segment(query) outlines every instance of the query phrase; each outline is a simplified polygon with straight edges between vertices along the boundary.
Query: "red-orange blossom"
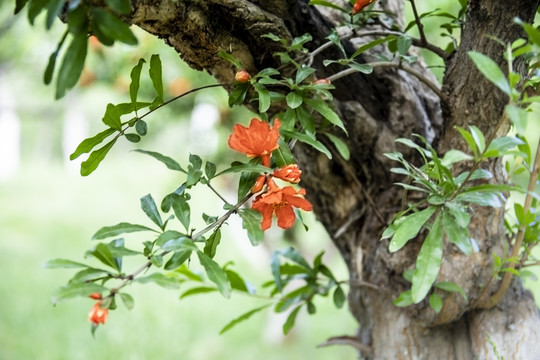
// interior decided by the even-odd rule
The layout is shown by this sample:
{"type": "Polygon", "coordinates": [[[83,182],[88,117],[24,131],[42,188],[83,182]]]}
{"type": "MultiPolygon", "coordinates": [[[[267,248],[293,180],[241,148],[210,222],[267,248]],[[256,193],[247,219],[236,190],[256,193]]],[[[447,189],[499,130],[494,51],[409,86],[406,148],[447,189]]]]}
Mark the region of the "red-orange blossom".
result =
{"type": "Polygon", "coordinates": [[[278,148],[279,130],[281,124],[280,120],[275,118],[273,128],[266,122],[253,117],[248,128],[239,124],[234,125],[233,131],[228,140],[228,144],[232,149],[245,154],[249,157],[261,157],[262,165],[266,166],[270,166],[270,156],[272,152],[278,148]]]}

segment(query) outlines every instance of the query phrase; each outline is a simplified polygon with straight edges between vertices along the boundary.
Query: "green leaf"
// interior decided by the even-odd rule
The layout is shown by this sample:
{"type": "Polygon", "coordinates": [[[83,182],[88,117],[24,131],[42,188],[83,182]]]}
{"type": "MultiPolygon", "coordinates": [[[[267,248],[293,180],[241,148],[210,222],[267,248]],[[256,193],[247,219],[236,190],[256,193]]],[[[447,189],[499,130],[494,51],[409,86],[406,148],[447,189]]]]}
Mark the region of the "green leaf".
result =
{"type": "Polygon", "coordinates": [[[253,246],[257,246],[264,241],[264,232],[261,227],[262,215],[259,211],[254,210],[250,209],[239,209],[238,213],[242,219],[242,227],[247,231],[250,241],[253,246]]]}
{"type": "Polygon", "coordinates": [[[172,170],[179,171],[185,173],[187,173],[176,161],[169,157],[156,152],[137,149],[132,151],[148,155],[163,163],[166,167],[172,170]]]}
{"type": "Polygon", "coordinates": [[[332,155],[328,148],[312,136],[294,131],[281,130],[282,134],[291,138],[295,138],[302,142],[312,146],[312,147],[326,155],[330,159],[332,159],[332,155]]]}
{"type": "Polygon", "coordinates": [[[479,192],[476,191],[472,192],[467,192],[459,194],[456,198],[462,201],[474,203],[483,206],[489,206],[495,208],[501,207],[503,204],[498,194],[491,192],[479,192]]]}
{"type": "Polygon", "coordinates": [[[110,267],[119,271],[120,271],[120,268],[118,263],[116,262],[111,253],[108,246],[105,244],[101,243],[96,246],[94,250],[91,250],[87,252],[87,254],[93,256],[104,264],[110,267]]]}
{"type": "Polygon", "coordinates": [[[303,81],[309,76],[315,72],[315,69],[314,69],[310,67],[302,67],[297,71],[295,81],[296,84],[300,84],[303,81]]]}
{"type": "Polygon", "coordinates": [[[518,133],[523,134],[526,132],[527,126],[527,122],[528,114],[526,110],[517,106],[513,104],[508,104],[505,108],[506,113],[510,119],[513,125],[516,129],[518,133]]]}
{"type": "Polygon", "coordinates": [[[484,154],[483,158],[494,157],[505,155],[508,150],[520,145],[522,145],[525,143],[522,140],[516,137],[508,136],[503,136],[505,137],[500,137],[493,140],[484,154]]]}
{"type": "Polygon", "coordinates": [[[334,292],[333,297],[333,301],[336,307],[338,308],[342,308],[345,302],[346,298],[345,294],[343,290],[340,286],[337,286],[335,291],[334,292]]]}
{"type": "Polygon", "coordinates": [[[480,153],[483,153],[485,149],[485,139],[483,134],[480,130],[480,129],[473,125],[471,125],[470,127],[469,125],[470,131],[470,132],[480,153]]]}
{"type": "Polygon", "coordinates": [[[164,92],[163,88],[162,71],[162,66],[160,58],[156,53],[151,56],[149,74],[151,79],[158,98],[161,99],[161,103],[163,100],[164,92]]]}
{"type": "Polygon", "coordinates": [[[271,256],[271,271],[274,278],[274,282],[276,286],[277,290],[281,292],[283,288],[283,285],[281,277],[281,268],[280,264],[279,253],[278,251],[274,251],[271,256]]]}
{"type": "Polygon", "coordinates": [[[170,240],[175,239],[183,238],[187,238],[187,235],[174,230],[167,230],[160,234],[154,241],[156,246],[161,246],[170,240]]]}
{"type": "Polygon", "coordinates": [[[345,13],[348,13],[349,11],[335,4],[328,1],[322,0],[310,0],[309,5],[318,5],[332,8],[338,10],[339,10],[345,13]]]}
{"type": "Polygon", "coordinates": [[[218,175],[221,175],[229,173],[236,173],[240,172],[244,173],[246,172],[259,174],[264,173],[271,173],[273,170],[257,163],[258,159],[256,161],[254,159],[247,163],[235,162],[231,163],[231,167],[220,172],[218,175]]]}
{"type": "Polygon", "coordinates": [[[92,14],[95,34],[102,43],[106,45],[112,45],[115,39],[129,45],[137,45],[138,43],[137,39],[131,31],[128,25],[123,22],[115,16],[101,8],[92,7],[92,14]]]}
{"type": "Polygon", "coordinates": [[[501,90],[509,96],[511,92],[510,86],[503,72],[495,62],[489,57],[480,53],[472,51],[469,51],[468,54],[473,61],[480,72],[489,80],[494,84],[501,90]]]}
{"type": "Polygon", "coordinates": [[[182,281],[177,278],[171,276],[167,276],[161,273],[152,273],[152,274],[134,279],[133,282],[138,282],[143,284],[150,283],[154,283],[162,287],[169,289],[178,289],[182,281]]]}
{"type": "Polygon", "coordinates": [[[443,304],[441,297],[436,293],[432,293],[429,298],[429,303],[431,308],[437,313],[438,313],[441,311],[443,304]]]}
{"type": "Polygon", "coordinates": [[[442,225],[445,233],[449,241],[453,243],[462,251],[467,255],[470,255],[472,252],[472,246],[469,239],[469,233],[467,228],[460,227],[454,216],[450,215],[450,212],[444,211],[443,214],[443,221],[442,225]]]}
{"type": "Polygon", "coordinates": [[[78,271],[70,280],[69,282],[80,282],[78,283],[84,282],[89,283],[87,282],[101,281],[104,279],[111,277],[110,271],[94,268],[86,268],[86,269],[78,271]]]}
{"type": "Polygon", "coordinates": [[[150,219],[151,220],[157,225],[161,228],[163,229],[163,223],[159,212],[154,200],[150,194],[146,195],[140,199],[141,208],[150,219]]]}
{"type": "Polygon", "coordinates": [[[58,268],[76,268],[83,267],[88,268],[89,266],[85,264],[66,259],[56,259],[50,260],[43,264],[43,268],[53,269],[58,268]]]}
{"type": "Polygon", "coordinates": [[[445,154],[442,160],[442,163],[447,166],[449,166],[455,163],[463,161],[468,161],[473,159],[473,157],[459,150],[452,149],[445,153],[445,154]]]}
{"type": "Polygon", "coordinates": [[[311,107],[325,118],[332,124],[337,126],[343,130],[347,135],[347,132],[341,120],[337,114],[329,107],[327,103],[321,100],[315,100],[307,98],[304,98],[304,102],[311,107]]]}
{"type": "Polygon", "coordinates": [[[213,287],[212,287],[200,286],[202,287],[197,287],[189,289],[180,295],[180,299],[182,299],[189,296],[194,295],[206,293],[213,292],[217,291],[217,289],[213,287]]]}
{"type": "Polygon", "coordinates": [[[141,58],[138,62],[136,66],[132,69],[130,74],[131,82],[129,88],[130,98],[132,103],[136,103],[137,99],[137,97],[140,85],[140,77],[143,65],[146,61],[145,60],[141,58]]]}
{"type": "Polygon", "coordinates": [[[278,141],[280,147],[272,152],[272,158],[274,162],[277,167],[283,167],[287,165],[296,163],[293,155],[290,149],[286,143],[281,139],[278,141]]]}
{"type": "Polygon", "coordinates": [[[220,335],[226,332],[238,324],[248,319],[255,314],[269,307],[272,304],[267,304],[260,307],[258,307],[247,312],[234,319],[227,324],[221,329],[220,334],[220,335]]]}
{"type": "Polygon", "coordinates": [[[300,106],[303,102],[303,97],[294,91],[287,94],[286,99],[287,104],[290,108],[295,109],[300,106]]]}
{"type": "Polygon", "coordinates": [[[116,225],[103,227],[99,230],[92,236],[92,240],[99,240],[104,239],[126,233],[136,232],[143,231],[151,231],[155,232],[155,230],[142,225],[127,223],[123,222],[116,225]]]}
{"type": "Polygon", "coordinates": [[[108,291],[106,287],[99,285],[95,283],[77,282],[73,282],[56,290],[51,299],[52,304],[56,304],[63,300],[79,296],[87,297],[96,292],[101,293],[108,291]]]}
{"type": "Polygon", "coordinates": [[[115,105],[111,103],[110,102],[107,106],[105,113],[102,119],[102,122],[106,125],[118,131],[122,131],[122,126],[120,117],[121,115],[118,111],[115,105]]]}
{"type": "Polygon", "coordinates": [[[229,280],[231,284],[232,289],[248,293],[252,293],[246,284],[246,282],[242,279],[240,275],[232,270],[226,269],[225,271],[229,280]]]}
{"type": "Polygon", "coordinates": [[[254,83],[253,85],[258,94],[259,109],[259,113],[265,113],[269,108],[271,104],[271,100],[269,92],[265,87],[258,83],[254,83]]]}
{"type": "Polygon", "coordinates": [[[76,85],[82,72],[87,54],[88,40],[87,34],[82,34],[73,38],[64,55],[61,66],[58,73],[57,80],[57,84],[55,98],[58,99],[62,98],[68,91],[76,85]]]}
{"type": "Polygon", "coordinates": [[[138,119],[135,124],[135,128],[137,133],[141,136],[145,136],[147,133],[147,123],[144,121],[140,119],[138,119]]]}
{"type": "Polygon", "coordinates": [[[411,290],[409,290],[401,292],[398,298],[393,301],[394,305],[398,307],[405,307],[410,305],[413,304],[412,298],[411,295],[411,290]]]}
{"type": "Polygon", "coordinates": [[[203,252],[211,258],[215,256],[217,248],[220,242],[221,238],[221,232],[220,228],[217,228],[217,230],[213,232],[206,242],[203,252]]]}
{"type": "Polygon", "coordinates": [[[350,57],[351,61],[353,59],[362,53],[376,46],[397,38],[393,35],[390,35],[383,38],[380,38],[370,42],[362,46],[356,50],[354,54],[350,57]]]}
{"type": "Polygon", "coordinates": [[[412,44],[412,41],[410,37],[406,36],[400,36],[397,40],[397,47],[399,54],[403,55],[407,55],[409,49],[412,44]]]}
{"type": "Polygon", "coordinates": [[[50,0],[48,6],[47,10],[46,25],[46,29],[50,29],[55,20],[60,12],[65,2],[65,0],[50,0]]]}
{"type": "Polygon", "coordinates": [[[131,1],[129,0],[106,0],[108,6],[109,6],[114,10],[122,14],[126,14],[130,13],[132,9],[131,6],[131,1]]]}
{"type": "Polygon", "coordinates": [[[341,156],[347,161],[350,159],[350,151],[346,143],[335,135],[328,133],[324,133],[331,141],[334,145],[338,151],[341,156]]]}
{"type": "Polygon", "coordinates": [[[178,219],[182,224],[186,230],[189,230],[190,220],[191,209],[186,197],[175,194],[172,194],[172,207],[175,214],[178,219]]]}
{"type": "Polygon", "coordinates": [[[461,295],[462,295],[465,300],[467,300],[467,296],[464,291],[458,284],[452,282],[448,282],[444,281],[446,282],[441,282],[437,283],[434,285],[436,288],[441,289],[448,292],[457,292],[461,295]]]}
{"type": "Polygon", "coordinates": [[[229,95],[228,102],[229,107],[233,107],[237,105],[241,105],[244,102],[249,86],[247,83],[239,83],[241,84],[237,84],[237,85],[229,95]]]}
{"type": "Polygon", "coordinates": [[[460,127],[456,127],[456,129],[462,136],[466,141],[475,155],[476,156],[478,156],[478,150],[475,142],[473,137],[470,132],[469,132],[465,129],[460,127]]]}
{"type": "Polygon", "coordinates": [[[295,321],[299,311],[300,310],[302,305],[299,305],[290,313],[286,321],[283,325],[283,332],[285,335],[289,333],[290,330],[294,327],[295,321]]]}
{"type": "Polygon", "coordinates": [[[174,238],[165,242],[161,248],[162,250],[167,251],[198,251],[198,249],[191,239],[186,236],[180,236],[182,237],[174,238]]]}
{"type": "Polygon", "coordinates": [[[216,171],[217,169],[215,164],[209,161],[207,161],[205,165],[205,171],[206,177],[210,180],[215,177],[216,171]]]}
{"type": "Polygon", "coordinates": [[[87,13],[87,7],[83,5],[81,6],[77,6],[75,9],[71,9],[71,5],[75,3],[70,1],[70,5],[67,19],[68,29],[70,33],[77,36],[83,34],[83,33],[88,34],[89,19],[87,13]]]}
{"type": "Polygon", "coordinates": [[[237,69],[243,69],[243,67],[241,63],[235,58],[226,52],[224,51],[220,51],[216,54],[220,57],[228,61],[234,65],[237,69]]]}
{"type": "Polygon", "coordinates": [[[225,272],[218,264],[205,254],[199,251],[197,253],[200,263],[204,267],[208,277],[208,279],[216,284],[220,292],[225,298],[229,298],[231,294],[231,285],[229,280],[225,272]]]}
{"type": "Polygon", "coordinates": [[[81,163],[80,175],[84,176],[88,176],[96,169],[112,147],[113,147],[117,139],[116,138],[111,141],[102,147],[98,149],[91,152],[87,160],[81,163]]]}
{"type": "Polygon", "coordinates": [[[395,252],[399,250],[411,239],[417,236],[419,232],[424,225],[436,211],[436,207],[428,207],[428,208],[408,216],[403,217],[397,220],[397,221],[394,225],[394,234],[389,246],[389,252],[395,252]]]}
{"type": "Polygon", "coordinates": [[[18,14],[26,5],[28,2],[28,0],[16,0],[16,5],[15,7],[14,14],[18,14]]]}
{"type": "Polygon", "coordinates": [[[306,269],[307,270],[311,271],[312,269],[310,265],[308,263],[296,249],[292,247],[289,247],[277,252],[280,254],[280,255],[300,265],[306,269]]]}
{"type": "Polygon", "coordinates": [[[126,133],[124,135],[128,141],[133,142],[131,143],[136,143],[140,142],[141,138],[139,135],[132,133],[126,133]]]}
{"type": "Polygon", "coordinates": [[[181,266],[182,264],[190,258],[192,251],[190,250],[181,250],[174,252],[173,256],[165,263],[164,268],[166,270],[174,270],[181,266]]]}
{"type": "Polygon", "coordinates": [[[429,233],[423,243],[417,258],[415,271],[412,280],[411,297],[414,303],[418,303],[423,300],[431,288],[437,277],[441,266],[443,249],[441,220],[441,216],[439,214],[435,220],[429,233]]]}
{"type": "Polygon", "coordinates": [[[44,84],[49,85],[52,80],[53,75],[56,63],[56,60],[60,50],[60,43],[59,46],[50,56],[46,69],[44,73],[43,80],[44,84]]]}
{"type": "Polygon", "coordinates": [[[132,310],[134,307],[134,300],[132,296],[126,293],[119,293],[120,297],[121,297],[122,301],[128,310],[132,310]]]}
{"type": "Polygon", "coordinates": [[[354,69],[362,73],[366,74],[370,74],[373,72],[373,68],[371,65],[367,64],[360,64],[356,62],[353,61],[348,64],[349,67],[354,69]]]}

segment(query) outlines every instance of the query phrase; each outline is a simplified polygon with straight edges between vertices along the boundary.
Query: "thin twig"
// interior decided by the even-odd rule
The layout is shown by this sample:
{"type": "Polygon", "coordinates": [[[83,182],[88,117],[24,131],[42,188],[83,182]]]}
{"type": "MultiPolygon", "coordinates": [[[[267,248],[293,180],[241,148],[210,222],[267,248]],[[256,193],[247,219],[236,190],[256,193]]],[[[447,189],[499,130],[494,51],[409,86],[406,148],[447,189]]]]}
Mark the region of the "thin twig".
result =
{"type": "MultiPolygon", "coordinates": [[[[480,297],[477,303],[477,307],[480,308],[488,309],[493,307],[503,298],[507,291],[513,277],[512,272],[508,271],[504,275],[498,290],[491,297],[487,298],[484,296],[480,297]]],[[[535,161],[529,182],[526,196],[523,208],[524,214],[527,214],[531,208],[533,195],[538,178],[538,174],[540,166],[540,141],[539,141],[535,157],[535,161]]],[[[521,226],[518,232],[510,257],[516,259],[519,255],[527,226],[521,226]]],[[[516,265],[516,262],[510,262],[508,268],[515,269],[516,265]]]]}
{"type": "Polygon", "coordinates": [[[210,183],[209,180],[206,185],[222,200],[225,204],[229,205],[230,203],[220,194],[215,189],[210,183]]]}
{"type": "Polygon", "coordinates": [[[423,45],[427,44],[428,43],[426,37],[424,33],[423,25],[418,14],[414,0],[409,0],[411,4],[416,23],[418,27],[421,41],[423,45]]]}
{"type": "MultiPolygon", "coordinates": [[[[213,229],[222,225],[232,214],[237,212],[240,207],[244,204],[251,198],[252,194],[251,193],[247,195],[232,208],[229,210],[217,220],[198,232],[189,237],[193,240],[197,239],[203,235],[207,232],[213,229]]],[[[117,287],[113,288],[110,292],[113,296],[129,283],[135,279],[139,274],[152,266],[151,260],[142,265],[133,272],[125,277],[123,282],[120,283],[117,287]]],[[[158,255],[162,256],[166,255],[171,251],[164,251],[158,255]]]]}
{"type": "MultiPolygon", "coordinates": [[[[377,62],[373,63],[366,63],[373,68],[385,68],[396,68],[404,71],[414,76],[430,88],[442,101],[446,101],[446,97],[435,83],[434,83],[422,74],[405,65],[400,63],[388,62],[377,62]]],[[[353,68],[349,68],[333,75],[327,78],[332,82],[338,79],[358,72],[358,70],[353,68]]]]}
{"type": "Polygon", "coordinates": [[[353,347],[367,354],[373,354],[373,348],[361,342],[361,340],[356,337],[350,336],[338,336],[327,339],[324,343],[317,345],[317,348],[325,347],[333,345],[348,345],[353,347]]]}

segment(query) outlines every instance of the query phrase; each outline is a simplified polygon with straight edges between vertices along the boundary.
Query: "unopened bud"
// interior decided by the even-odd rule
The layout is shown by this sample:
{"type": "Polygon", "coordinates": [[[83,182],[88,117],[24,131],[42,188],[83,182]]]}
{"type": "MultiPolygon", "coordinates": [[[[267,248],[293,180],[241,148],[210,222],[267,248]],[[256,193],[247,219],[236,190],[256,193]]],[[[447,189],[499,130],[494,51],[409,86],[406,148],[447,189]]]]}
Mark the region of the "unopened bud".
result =
{"type": "Polygon", "coordinates": [[[313,84],[317,85],[318,84],[324,84],[328,85],[332,83],[331,82],[328,78],[322,78],[324,79],[319,79],[314,82],[313,84]]]}
{"type": "Polygon", "coordinates": [[[247,71],[243,70],[239,70],[236,74],[235,77],[235,81],[241,83],[246,83],[250,81],[251,80],[251,76],[247,71]]]}

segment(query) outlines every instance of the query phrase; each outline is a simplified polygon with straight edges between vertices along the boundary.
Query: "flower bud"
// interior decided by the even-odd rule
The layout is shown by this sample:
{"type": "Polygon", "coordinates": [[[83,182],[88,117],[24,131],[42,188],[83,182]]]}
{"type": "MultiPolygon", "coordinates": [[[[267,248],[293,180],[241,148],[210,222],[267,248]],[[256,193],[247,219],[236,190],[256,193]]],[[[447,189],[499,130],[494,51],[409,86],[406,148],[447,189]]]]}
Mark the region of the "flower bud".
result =
{"type": "Polygon", "coordinates": [[[243,70],[239,70],[236,74],[235,77],[235,81],[239,83],[246,83],[250,81],[251,80],[251,76],[247,71],[243,70]]]}
{"type": "Polygon", "coordinates": [[[266,182],[266,176],[262,175],[256,179],[255,183],[251,189],[251,193],[253,194],[257,193],[262,190],[262,189],[266,182]]]}
{"type": "Polygon", "coordinates": [[[318,85],[316,84],[321,84],[330,85],[331,83],[331,81],[329,79],[325,78],[321,79],[319,79],[314,82],[313,84],[318,85]]]}
{"type": "Polygon", "coordinates": [[[96,300],[100,300],[102,299],[102,295],[100,293],[96,292],[94,293],[92,293],[89,297],[92,299],[96,300]]]}
{"type": "Polygon", "coordinates": [[[300,181],[300,177],[302,172],[298,167],[296,164],[291,164],[286,166],[279,169],[274,170],[273,176],[282,180],[287,181],[293,183],[297,183],[300,181]]]}

